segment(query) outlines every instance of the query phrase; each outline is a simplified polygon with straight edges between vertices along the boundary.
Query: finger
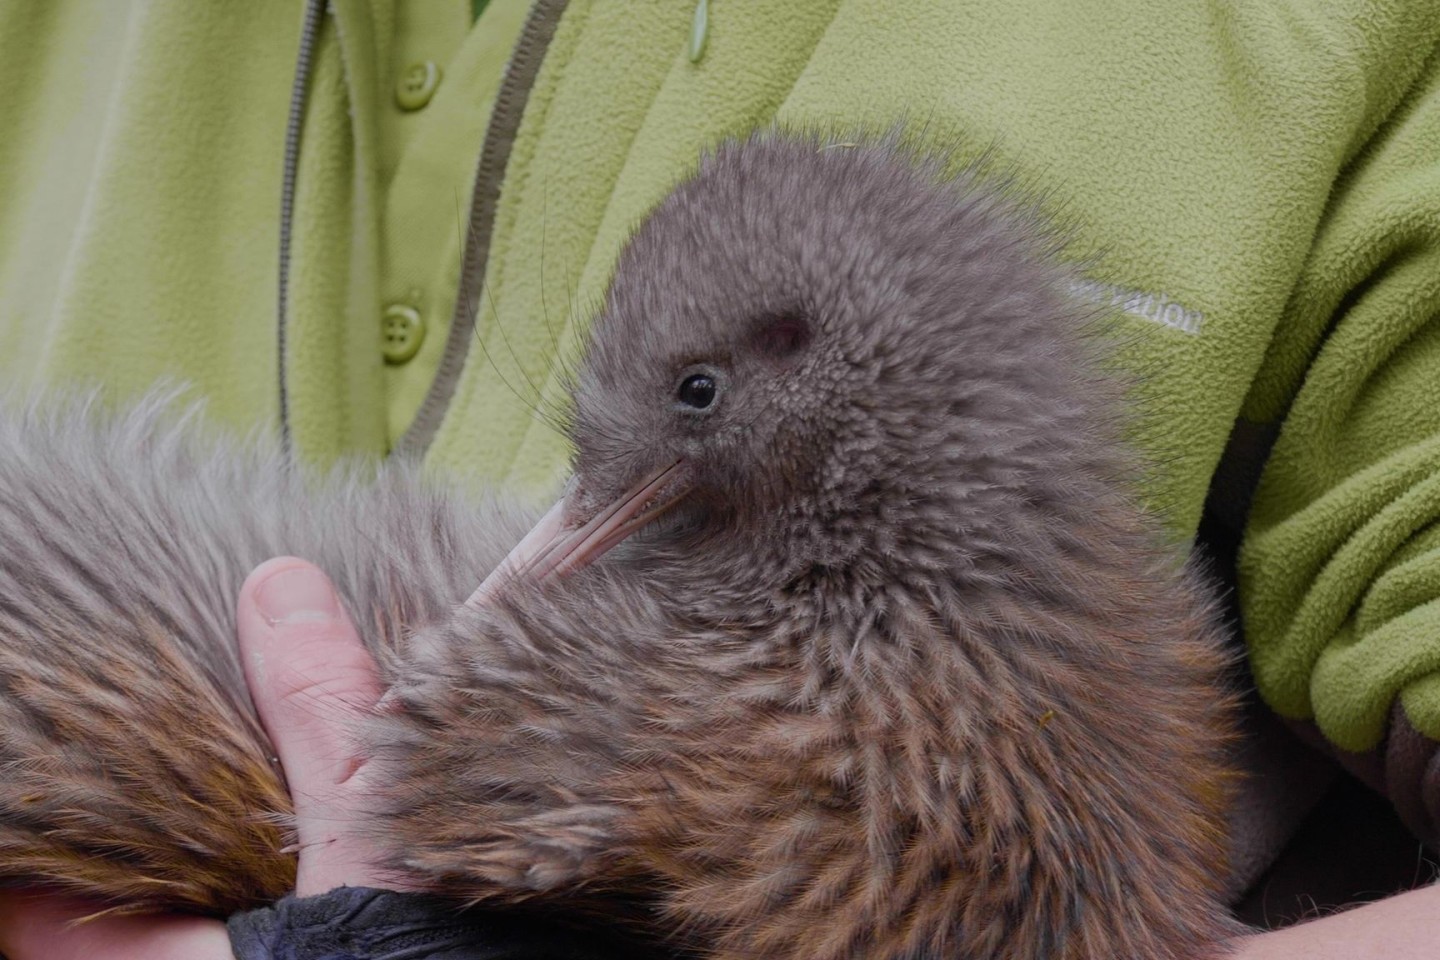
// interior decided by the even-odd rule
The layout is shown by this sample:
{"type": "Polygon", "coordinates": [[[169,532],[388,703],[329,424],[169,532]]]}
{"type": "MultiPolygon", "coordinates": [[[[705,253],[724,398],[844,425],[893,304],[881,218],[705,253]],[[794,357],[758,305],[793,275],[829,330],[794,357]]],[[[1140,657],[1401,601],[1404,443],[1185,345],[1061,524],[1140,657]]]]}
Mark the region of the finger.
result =
{"type": "Polygon", "coordinates": [[[0,891],[0,951],[11,960],[220,960],[233,960],[225,927],[221,922],[194,917],[170,916],[143,916],[105,917],[77,923],[104,910],[103,905],[65,896],[17,891],[0,891]]]}
{"type": "Polygon", "coordinates": [[[295,558],[276,558],[255,569],[242,588],[237,613],[238,637],[248,684],[260,718],[280,758],[295,804],[300,855],[297,893],[319,893],[341,884],[360,885],[373,882],[368,846],[355,833],[364,801],[362,784],[350,781],[365,762],[352,735],[379,698],[383,690],[373,661],[359,639],[328,579],[316,567],[295,558]]]}
{"type": "Polygon", "coordinates": [[[314,793],[345,781],[353,771],[348,765],[354,757],[353,721],[367,714],[383,691],[372,659],[361,643],[328,579],[314,565],[284,556],[260,565],[242,587],[238,617],[239,639],[246,675],[262,722],[274,742],[293,791],[314,793]]]}

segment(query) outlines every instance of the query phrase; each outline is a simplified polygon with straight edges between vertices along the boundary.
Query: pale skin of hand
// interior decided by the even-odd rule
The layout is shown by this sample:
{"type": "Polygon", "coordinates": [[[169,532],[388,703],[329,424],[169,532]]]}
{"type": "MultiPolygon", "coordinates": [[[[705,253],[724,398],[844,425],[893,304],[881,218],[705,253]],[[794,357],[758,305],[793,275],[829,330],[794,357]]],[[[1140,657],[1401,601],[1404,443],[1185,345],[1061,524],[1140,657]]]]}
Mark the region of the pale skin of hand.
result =
{"type": "MultiPolygon", "coordinates": [[[[354,719],[373,708],[383,690],[377,671],[323,573],[295,558],[276,558],[255,569],[241,590],[237,615],[240,648],[252,696],[281,761],[295,801],[300,847],[296,891],[300,895],[320,894],[339,885],[391,887],[394,882],[370,866],[373,851],[358,827],[369,793],[365,763],[345,734],[354,719]]],[[[0,894],[0,951],[11,960],[233,960],[224,926],[216,921],[185,917],[119,917],[72,926],[72,921],[96,913],[97,905],[60,896],[11,892],[0,894]]],[[[1440,939],[1440,885],[1272,933],[1246,938],[1229,960],[1430,960],[1440,939]]]]}

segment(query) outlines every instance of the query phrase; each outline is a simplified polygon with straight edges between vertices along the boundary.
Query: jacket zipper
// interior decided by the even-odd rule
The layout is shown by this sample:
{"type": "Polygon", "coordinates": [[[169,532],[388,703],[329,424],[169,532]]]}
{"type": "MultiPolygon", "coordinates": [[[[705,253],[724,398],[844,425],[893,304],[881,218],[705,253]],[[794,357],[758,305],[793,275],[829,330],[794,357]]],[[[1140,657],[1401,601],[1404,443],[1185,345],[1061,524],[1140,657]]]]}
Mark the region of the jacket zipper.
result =
{"type": "Polygon", "coordinates": [[[287,462],[292,456],[292,444],[287,377],[287,343],[288,289],[295,192],[301,130],[315,46],[318,38],[320,19],[326,5],[326,0],[307,0],[303,18],[300,44],[292,87],[284,145],[278,264],[277,329],[278,401],[282,450],[287,462]]]}
{"type": "MultiPolygon", "coordinates": [[[[390,456],[419,458],[428,449],[448,408],[468,353],[486,269],[496,210],[507,166],[528,99],[568,0],[535,0],[510,59],[495,100],[476,167],[470,216],[463,248],[457,298],[444,351],[434,379],[411,425],[395,444],[390,456]]],[[[293,223],[295,183],[303,118],[313,55],[326,0],[307,0],[286,134],[282,193],[277,334],[281,439],[288,457],[292,447],[286,376],[287,291],[293,223]]]]}
{"type": "Polygon", "coordinates": [[[455,391],[472,340],[482,286],[484,281],[497,207],[506,169],[528,99],[568,0],[535,0],[510,59],[496,97],[476,169],[457,296],[445,348],[434,379],[414,419],[392,449],[392,456],[418,458],[424,454],[433,440],[455,391]]]}

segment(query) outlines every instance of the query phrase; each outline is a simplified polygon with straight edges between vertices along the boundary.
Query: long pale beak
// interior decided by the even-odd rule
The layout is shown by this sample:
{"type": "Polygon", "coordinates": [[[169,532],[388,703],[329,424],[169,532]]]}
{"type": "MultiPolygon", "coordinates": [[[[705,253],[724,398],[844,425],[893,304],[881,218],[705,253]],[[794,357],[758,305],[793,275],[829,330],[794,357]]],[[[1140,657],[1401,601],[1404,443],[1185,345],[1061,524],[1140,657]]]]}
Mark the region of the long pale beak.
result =
{"type": "Polygon", "coordinates": [[[580,491],[572,484],[560,501],[554,505],[484,581],[466,602],[476,608],[484,606],[506,582],[519,579],[539,582],[556,575],[562,575],[584,567],[639,529],[651,522],[684,497],[690,491],[681,469],[683,461],[676,461],[645,477],[610,502],[589,510],[582,508],[580,491]]]}

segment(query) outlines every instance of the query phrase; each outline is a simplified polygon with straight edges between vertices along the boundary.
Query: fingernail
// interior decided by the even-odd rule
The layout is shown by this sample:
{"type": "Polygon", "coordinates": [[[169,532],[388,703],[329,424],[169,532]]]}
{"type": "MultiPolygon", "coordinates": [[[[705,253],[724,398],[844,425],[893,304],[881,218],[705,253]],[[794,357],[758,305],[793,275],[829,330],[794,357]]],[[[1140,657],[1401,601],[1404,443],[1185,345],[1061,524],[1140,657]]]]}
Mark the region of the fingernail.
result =
{"type": "Polygon", "coordinates": [[[259,611],[271,625],[311,621],[326,621],[336,618],[340,612],[339,601],[328,579],[314,567],[297,566],[285,568],[266,578],[255,588],[254,599],[259,611]]]}

